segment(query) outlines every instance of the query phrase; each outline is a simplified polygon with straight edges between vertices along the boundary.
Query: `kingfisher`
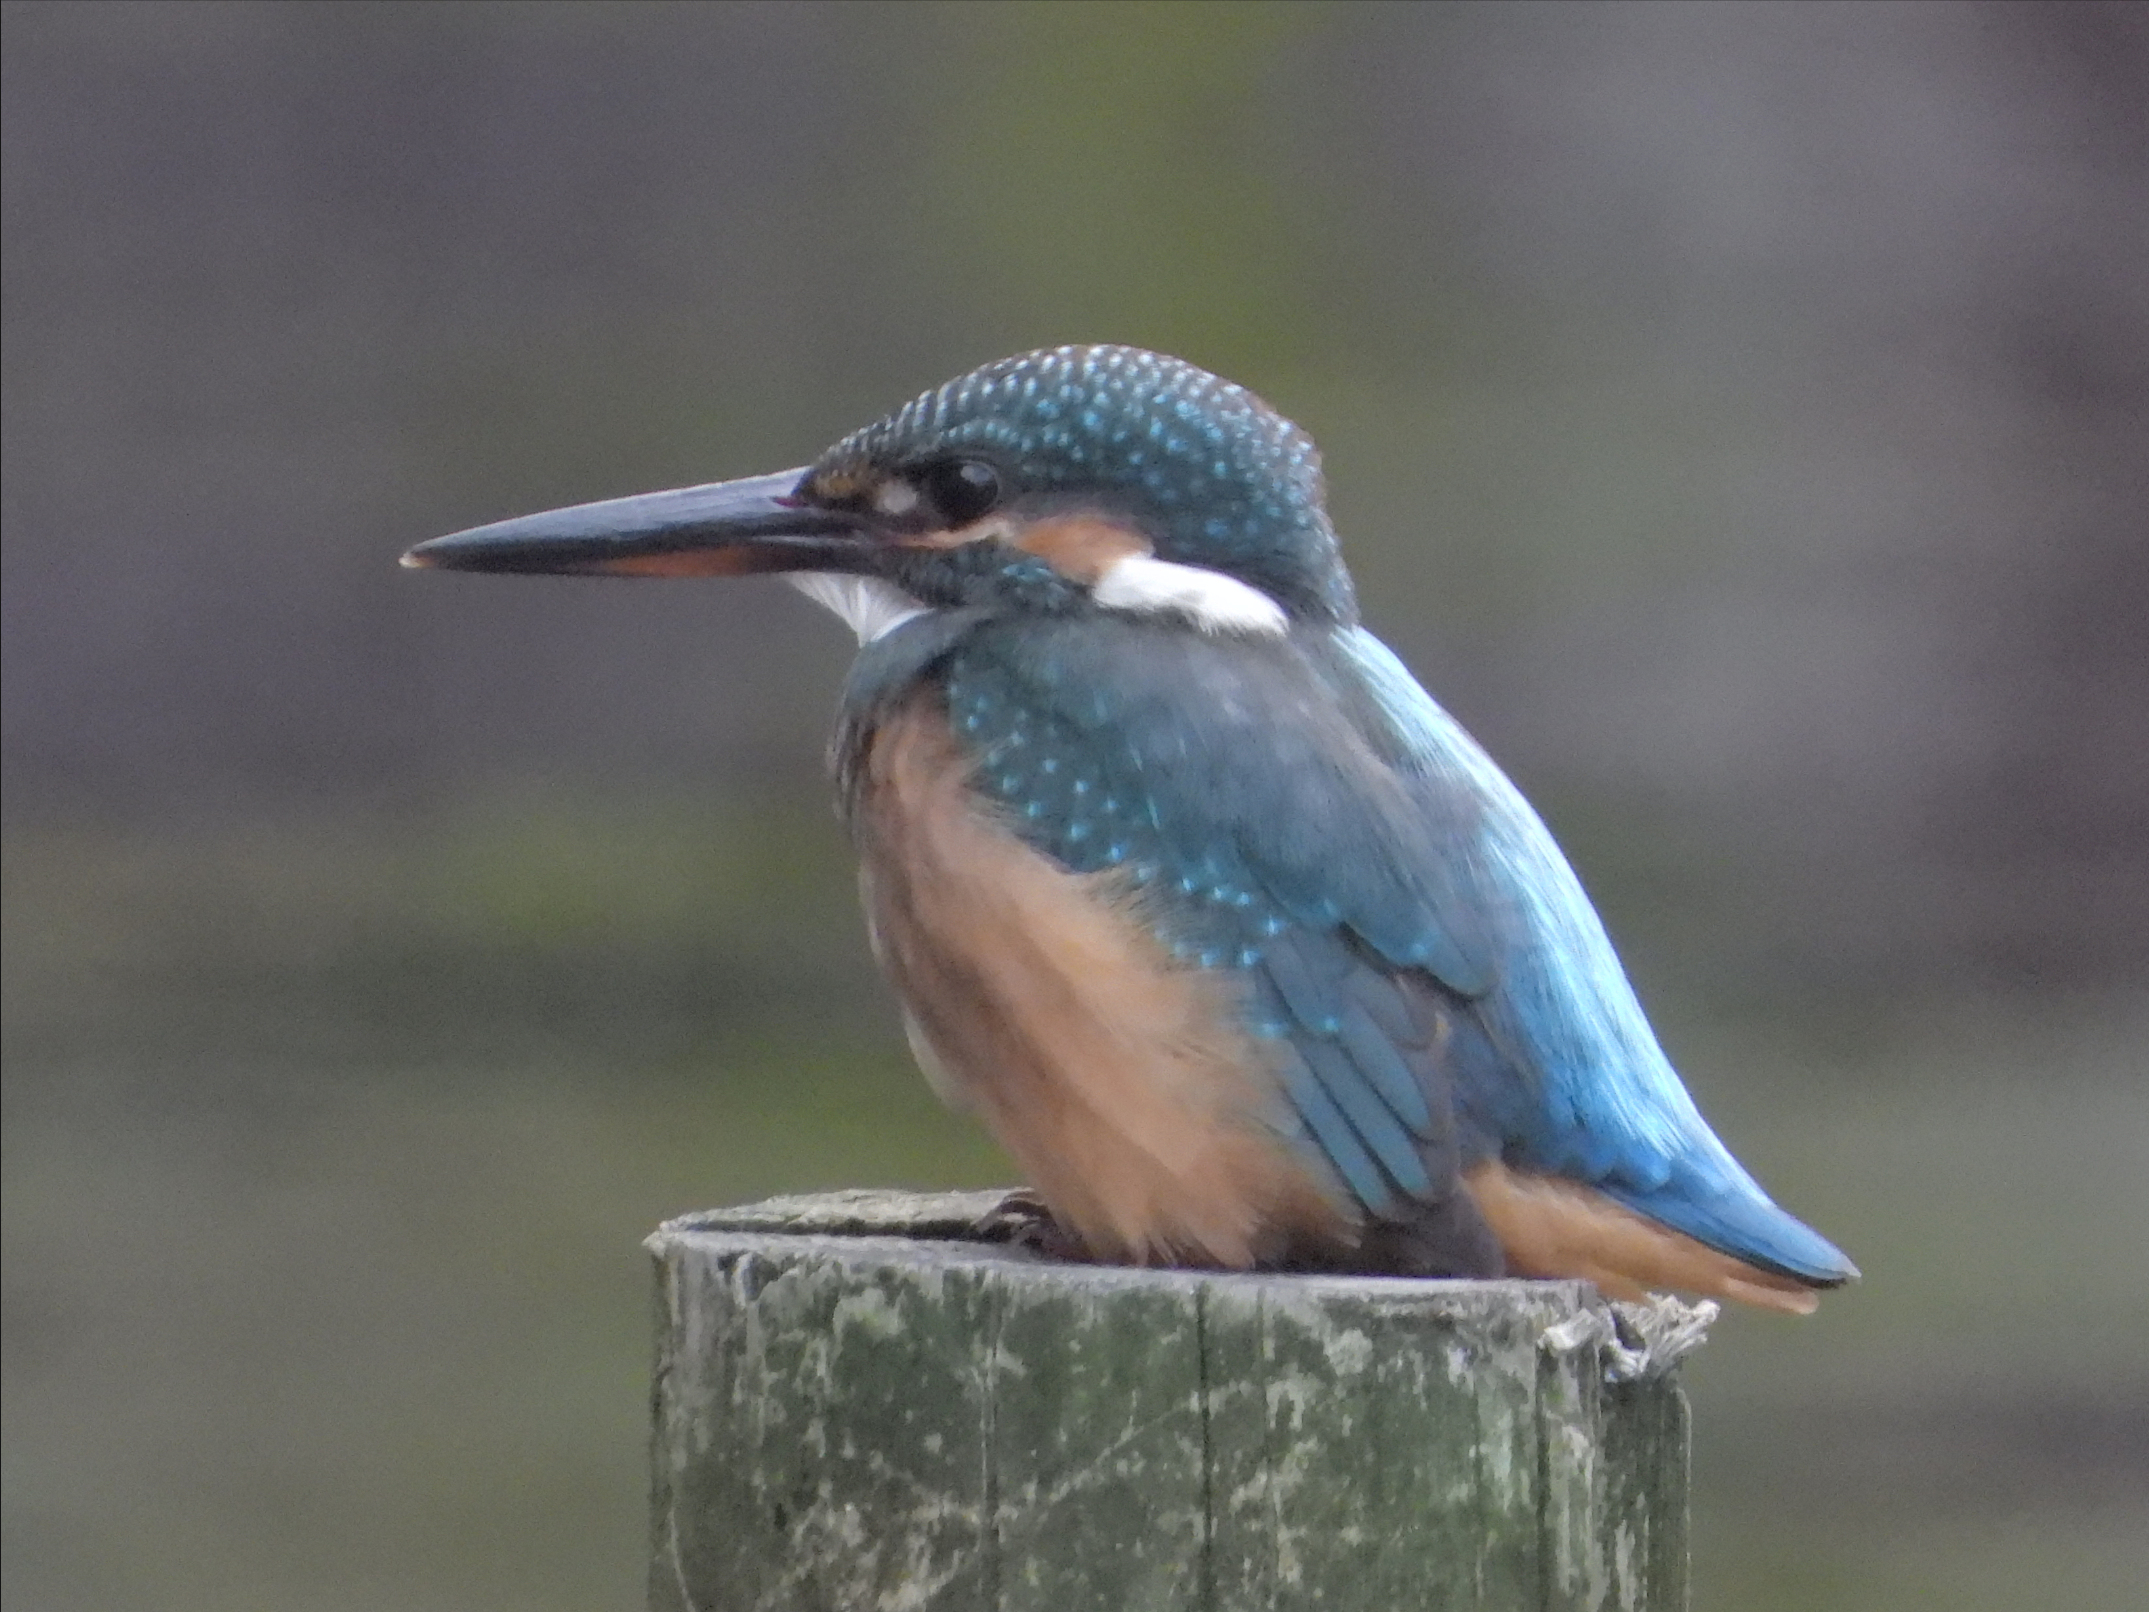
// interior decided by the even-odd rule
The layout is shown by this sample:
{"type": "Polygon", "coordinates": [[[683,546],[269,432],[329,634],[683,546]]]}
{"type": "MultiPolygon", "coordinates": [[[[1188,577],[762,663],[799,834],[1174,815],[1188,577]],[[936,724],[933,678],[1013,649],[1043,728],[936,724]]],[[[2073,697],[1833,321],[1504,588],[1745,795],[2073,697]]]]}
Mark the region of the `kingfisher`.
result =
{"type": "Polygon", "coordinates": [[[860,639],[830,752],[843,815],[857,848],[872,947],[898,997],[916,1060],[945,1100],[974,1111],[1025,1173],[1061,1248],[1098,1261],[1208,1268],[1587,1279],[1616,1299],[1672,1288],[1803,1315],[1858,1271],[1833,1244],[1774,1203],[1707,1125],[1655,1036],[1588,896],[1542,820],[1489,756],[1361,623],[1311,438],[1250,392],[1184,361],[1128,346],[1080,344],[998,360],[922,395],[795,470],[536,513],[420,543],[404,565],[492,573],[678,577],[776,574],[844,619],[860,639]]]}

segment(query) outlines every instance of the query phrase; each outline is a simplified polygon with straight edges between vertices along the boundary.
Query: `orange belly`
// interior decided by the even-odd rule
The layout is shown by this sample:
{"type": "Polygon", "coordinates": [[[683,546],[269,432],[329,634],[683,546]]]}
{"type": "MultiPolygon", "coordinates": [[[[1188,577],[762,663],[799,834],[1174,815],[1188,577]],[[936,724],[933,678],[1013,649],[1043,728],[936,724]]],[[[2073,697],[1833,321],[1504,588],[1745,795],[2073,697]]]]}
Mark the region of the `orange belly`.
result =
{"type": "Polygon", "coordinates": [[[878,956],[903,999],[929,1069],[977,1112],[1061,1221],[1102,1259],[1247,1268],[1299,1247],[1347,1247],[1353,1229],[1327,1187],[1281,1135],[1280,1093],[1257,1043],[1241,1029],[1231,987],[1216,975],[1175,965],[1139,917],[1125,884],[1109,875],[1074,875],[1033,851],[989,815],[967,786],[969,766],[935,704],[922,696],[880,727],[866,762],[856,812],[866,906],[878,956]]]}

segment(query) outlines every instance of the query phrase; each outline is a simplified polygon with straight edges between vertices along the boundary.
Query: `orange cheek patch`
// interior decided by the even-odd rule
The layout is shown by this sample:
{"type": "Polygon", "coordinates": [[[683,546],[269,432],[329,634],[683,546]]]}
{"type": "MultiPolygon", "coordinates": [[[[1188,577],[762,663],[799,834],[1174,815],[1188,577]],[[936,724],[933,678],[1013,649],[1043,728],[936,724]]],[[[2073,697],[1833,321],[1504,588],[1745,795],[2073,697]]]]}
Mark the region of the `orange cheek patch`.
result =
{"type": "Polygon", "coordinates": [[[1582,1184],[1513,1170],[1490,1161],[1466,1172],[1465,1186],[1504,1250],[1511,1274],[1543,1278],[1578,1278],[1591,1281],[1610,1298],[1634,1300],[1657,1288],[1709,1294],[1791,1314],[1810,1314],[1818,1307],[1818,1294],[1796,1280],[1754,1267],[1636,1214],[1582,1184]]]}
{"type": "Polygon", "coordinates": [[[1062,574],[1085,585],[1092,585],[1117,562],[1131,556],[1148,554],[1152,547],[1140,534],[1093,514],[1042,519],[1021,529],[1013,538],[1014,545],[1045,561],[1062,574]]]}
{"type": "Polygon", "coordinates": [[[1047,518],[1019,526],[1004,516],[994,515],[965,527],[931,531],[900,539],[904,547],[949,549],[986,541],[999,541],[1043,560],[1065,577],[1092,587],[1114,564],[1127,557],[1152,553],[1152,545],[1140,534],[1094,513],[1047,518]]]}

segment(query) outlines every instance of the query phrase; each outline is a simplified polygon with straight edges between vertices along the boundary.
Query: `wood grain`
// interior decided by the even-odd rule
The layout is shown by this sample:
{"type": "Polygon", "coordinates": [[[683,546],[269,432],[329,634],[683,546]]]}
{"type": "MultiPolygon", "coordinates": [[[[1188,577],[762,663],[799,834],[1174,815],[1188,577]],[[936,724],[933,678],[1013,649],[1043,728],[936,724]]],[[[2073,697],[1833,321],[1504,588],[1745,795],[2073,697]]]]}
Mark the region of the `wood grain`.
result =
{"type": "Polygon", "coordinates": [[[1686,1605],[1687,1408],[1675,1375],[1618,1348],[1633,1319],[1578,1282],[1468,1282],[1228,1274],[1055,1264],[967,1239],[999,1196],[844,1195],[689,1217],[651,1238],[659,1272],[652,1606],[666,1612],[839,1608],[964,1612],[1262,1612],[1266,1609],[1670,1612],[1686,1605]]]}

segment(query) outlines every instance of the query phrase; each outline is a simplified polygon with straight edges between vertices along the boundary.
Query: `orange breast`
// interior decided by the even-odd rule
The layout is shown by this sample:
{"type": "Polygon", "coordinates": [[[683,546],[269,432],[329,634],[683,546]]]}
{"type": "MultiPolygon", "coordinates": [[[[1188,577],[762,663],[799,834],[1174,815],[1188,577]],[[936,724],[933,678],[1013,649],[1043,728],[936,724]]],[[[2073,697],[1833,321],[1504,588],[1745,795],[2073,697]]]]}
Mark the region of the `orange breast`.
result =
{"type": "Polygon", "coordinates": [[[1280,1098],[1257,1043],[1240,1029],[1230,986],[1216,975],[1175,965],[1140,918],[1127,887],[1111,875],[1074,875],[1025,846],[971,794],[967,764],[934,700],[924,695],[880,728],[865,763],[857,817],[866,908],[882,963],[903,998],[926,1061],[987,1124],[1059,1218],[1101,1258],[1243,1268],[1278,1257],[1286,1248],[1345,1245],[1350,1232],[1344,1215],[1275,1128],[1280,1098]]]}

